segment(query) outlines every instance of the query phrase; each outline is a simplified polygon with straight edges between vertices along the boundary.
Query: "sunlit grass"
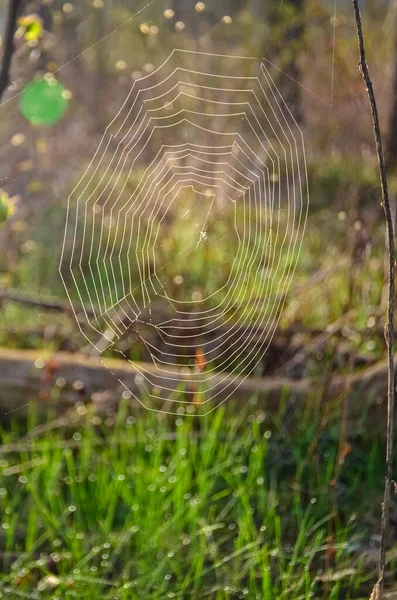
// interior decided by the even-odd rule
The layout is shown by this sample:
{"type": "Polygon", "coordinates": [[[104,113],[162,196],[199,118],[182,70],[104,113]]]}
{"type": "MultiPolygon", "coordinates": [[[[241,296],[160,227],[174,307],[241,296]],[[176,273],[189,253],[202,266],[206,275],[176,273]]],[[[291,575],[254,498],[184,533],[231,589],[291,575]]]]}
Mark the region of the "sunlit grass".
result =
{"type": "Polygon", "coordinates": [[[220,409],[204,420],[158,417],[145,412],[134,415],[123,404],[117,414],[100,417],[80,406],[79,427],[46,428],[36,436],[34,413],[23,427],[15,421],[3,434],[0,489],[2,569],[0,594],[17,598],[21,593],[36,598],[126,599],[139,598],[255,598],[266,600],[325,598],[358,598],[375,569],[362,566],[374,525],[368,514],[381,499],[383,449],[371,441],[360,441],[348,455],[336,488],[331,486],[337,449],[338,430],[331,424],[321,433],[320,416],[310,400],[292,423],[282,409],[273,421],[253,403],[236,417],[220,409]]]}

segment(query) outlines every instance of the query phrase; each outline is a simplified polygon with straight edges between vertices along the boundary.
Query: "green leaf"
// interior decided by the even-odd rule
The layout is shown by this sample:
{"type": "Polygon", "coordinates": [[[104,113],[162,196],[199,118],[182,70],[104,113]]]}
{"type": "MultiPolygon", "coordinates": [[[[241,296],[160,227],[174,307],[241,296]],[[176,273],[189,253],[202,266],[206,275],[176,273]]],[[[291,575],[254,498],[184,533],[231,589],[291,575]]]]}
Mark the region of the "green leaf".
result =
{"type": "Polygon", "coordinates": [[[9,196],[4,190],[0,189],[0,224],[4,223],[13,212],[14,208],[13,203],[9,196]]]}
{"type": "Polygon", "coordinates": [[[43,32],[43,24],[41,19],[39,15],[34,14],[22,16],[18,19],[18,23],[19,27],[16,33],[16,37],[21,38],[23,37],[26,41],[33,41],[38,40],[41,36],[43,32]]]}

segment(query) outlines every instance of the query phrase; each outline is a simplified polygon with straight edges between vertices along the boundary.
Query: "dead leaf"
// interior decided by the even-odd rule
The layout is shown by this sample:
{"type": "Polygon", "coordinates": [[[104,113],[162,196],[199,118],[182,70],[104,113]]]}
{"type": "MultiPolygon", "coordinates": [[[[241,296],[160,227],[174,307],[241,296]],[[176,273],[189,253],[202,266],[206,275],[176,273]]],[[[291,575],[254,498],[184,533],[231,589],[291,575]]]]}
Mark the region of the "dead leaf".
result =
{"type": "Polygon", "coordinates": [[[353,568],[349,568],[345,569],[336,571],[331,571],[320,576],[319,575],[319,580],[322,582],[333,582],[338,581],[346,577],[350,577],[355,574],[357,570],[353,568]]]}
{"type": "Polygon", "coordinates": [[[203,372],[205,369],[207,364],[207,360],[206,359],[202,348],[201,347],[196,349],[195,358],[195,364],[199,371],[199,372],[203,372]]]}
{"type": "Polygon", "coordinates": [[[51,381],[52,380],[55,373],[59,368],[59,364],[56,360],[52,359],[51,359],[46,362],[46,363],[42,372],[41,380],[47,382],[51,381]]]}

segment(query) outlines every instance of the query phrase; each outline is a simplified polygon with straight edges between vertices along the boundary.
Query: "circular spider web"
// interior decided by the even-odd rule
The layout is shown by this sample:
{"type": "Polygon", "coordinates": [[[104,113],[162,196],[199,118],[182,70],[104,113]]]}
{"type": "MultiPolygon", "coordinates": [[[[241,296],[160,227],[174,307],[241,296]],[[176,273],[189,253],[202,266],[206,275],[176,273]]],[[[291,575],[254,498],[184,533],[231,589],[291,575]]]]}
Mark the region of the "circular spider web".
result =
{"type": "Polygon", "coordinates": [[[132,386],[114,373],[119,383],[145,406],[155,411],[204,415],[229,398],[249,375],[256,371],[273,337],[296,265],[304,231],[309,200],[303,135],[264,63],[253,59],[174,50],[163,64],[147,76],[137,79],[115,119],[107,128],[89,166],[69,198],[60,269],[61,278],[73,307],[76,301],[83,306],[83,315],[75,315],[82,333],[99,354],[112,347],[129,359],[131,343],[140,343],[152,363],[132,362],[138,373],[132,386]]]}

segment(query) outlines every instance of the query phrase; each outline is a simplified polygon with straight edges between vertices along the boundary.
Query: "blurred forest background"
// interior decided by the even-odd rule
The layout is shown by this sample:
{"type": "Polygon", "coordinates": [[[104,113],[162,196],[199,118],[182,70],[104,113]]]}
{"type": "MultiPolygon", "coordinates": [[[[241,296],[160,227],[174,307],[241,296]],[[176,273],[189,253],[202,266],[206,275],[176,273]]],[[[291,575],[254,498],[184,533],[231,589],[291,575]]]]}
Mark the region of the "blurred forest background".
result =
{"type": "MultiPolygon", "coordinates": [[[[6,301],[13,291],[43,300],[66,298],[58,270],[67,199],[94,155],[105,128],[116,115],[131,88],[132,81],[153,71],[175,47],[233,55],[266,57],[280,69],[276,83],[304,131],[309,174],[310,210],[306,238],[274,344],[265,357],[262,373],[289,372],[277,360],[303,343],[300,334],[312,337],[323,331],[330,332],[321,348],[315,343],[315,352],[306,351],[298,375],[324,368],[324,361],[337,361],[340,369],[352,352],[356,363],[369,363],[383,355],[383,318],[385,304],[382,213],[378,197],[377,170],[369,111],[356,68],[357,60],[355,30],[347,6],[334,6],[318,2],[267,3],[265,9],[256,2],[217,3],[216,7],[187,2],[175,3],[168,10],[153,4],[134,17],[141,6],[132,7],[130,2],[98,3],[29,3],[23,10],[34,22],[20,25],[12,65],[12,83],[3,96],[1,128],[2,143],[2,214],[5,219],[11,198],[12,211],[1,228],[1,289],[6,301]],[[21,91],[35,77],[52,74],[62,85],[67,111],[51,125],[31,125],[21,113],[21,91]]],[[[394,101],[395,51],[394,29],[396,6],[392,3],[366,3],[364,16],[368,21],[367,42],[385,137],[391,174],[397,159],[394,101]]],[[[45,348],[77,350],[82,343],[71,318],[5,301],[0,337],[3,346],[19,348],[45,348]]],[[[143,361],[148,355],[136,340],[132,356],[143,361]]]]}
{"type": "MultiPolygon", "coordinates": [[[[386,381],[384,324],[387,303],[384,223],[371,118],[365,87],[357,70],[358,55],[355,24],[349,3],[314,0],[177,0],[146,2],[131,0],[38,0],[21,2],[13,42],[9,85],[3,89],[0,104],[0,403],[2,414],[0,505],[4,515],[0,535],[0,597],[65,598],[253,598],[273,600],[368,598],[376,573],[379,510],[382,494],[386,381]],[[175,48],[213,54],[263,58],[304,135],[310,196],[305,238],[273,339],[250,379],[225,406],[199,422],[141,412],[130,400],[98,366],[84,361],[96,353],[81,334],[58,271],[68,200],[89,165],[109,123],[116,117],[135,80],[153,72],[175,48]],[[46,88],[57,90],[51,102],[46,101],[46,88]],[[43,417],[40,406],[51,407],[43,417]]],[[[397,1],[366,0],[361,6],[369,61],[381,121],[394,215],[397,211],[397,1]]],[[[231,263],[237,251],[232,215],[210,222],[205,241],[187,262],[179,258],[178,249],[193,232],[176,217],[159,231],[160,258],[173,294],[193,299],[210,264],[231,263]]],[[[106,359],[118,359],[117,369],[128,371],[128,361],[150,362],[150,348],[164,343],[154,327],[143,334],[125,336],[103,352],[106,359]]],[[[395,577],[397,505],[393,499],[386,598],[397,598],[395,577]]],[[[144,154],[126,183],[134,191],[150,159],[144,154]]],[[[223,270],[209,270],[206,286],[214,289],[226,283],[223,270]]],[[[193,366],[201,372],[210,366],[198,341],[193,366]]],[[[71,296],[78,321],[83,322],[86,297],[71,296]]],[[[0,31],[5,32],[8,2],[0,0],[0,31]]],[[[161,302],[155,305],[161,322],[169,315],[161,302]]],[[[185,58],[184,67],[195,70],[194,59],[185,58]]]]}

